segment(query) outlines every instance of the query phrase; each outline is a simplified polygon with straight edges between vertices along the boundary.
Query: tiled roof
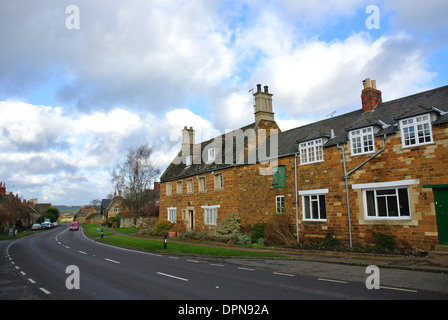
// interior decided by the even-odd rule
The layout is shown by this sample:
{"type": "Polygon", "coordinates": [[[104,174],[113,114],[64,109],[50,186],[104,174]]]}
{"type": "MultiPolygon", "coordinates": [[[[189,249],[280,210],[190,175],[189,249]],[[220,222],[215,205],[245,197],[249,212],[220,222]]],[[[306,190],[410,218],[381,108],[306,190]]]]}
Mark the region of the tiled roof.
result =
{"type": "MultiPolygon", "coordinates": [[[[378,127],[377,136],[393,134],[398,130],[398,123],[401,119],[431,112],[437,115],[435,126],[448,122],[448,109],[448,85],[439,88],[378,104],[376,108],[369,112],[365,112],[361,109],[292,129],[278,134],[278,157],[290,155],[298,152],[299,144],[306,141],[322,138],[326,140],[324,147],[328,147],[347,142],[349,131],[364,127],[373,126],[378,127]]],[[[226,164],[206,163],[202,162],[188,166],[183,163],[177,164],[171,163],[161,178],[161,182],[183,178],[235,166],[232,164],[226,164]]],[[[206,148],[212,146],[214,139],[195,145],[200,148],[201,156],[206,148]]],[[[225,135],[216,138],[222,141],[222,149],[225,153],[225,135]]],[[[255,123],[241,128],[242,131],[255,127],[255,123]]],[[[269,150],[271,136],[267,141],[267,147],[269,150]]],[[[237,158],[234,154],[234,164],[237,158]]]]}

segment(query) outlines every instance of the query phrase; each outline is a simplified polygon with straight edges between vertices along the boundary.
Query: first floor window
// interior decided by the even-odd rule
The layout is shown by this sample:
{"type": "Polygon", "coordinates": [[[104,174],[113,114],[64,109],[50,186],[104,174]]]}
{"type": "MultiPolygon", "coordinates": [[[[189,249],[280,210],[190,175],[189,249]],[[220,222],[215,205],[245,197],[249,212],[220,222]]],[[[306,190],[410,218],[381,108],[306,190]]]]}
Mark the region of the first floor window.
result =
{"type": "Polygon", "coordinates": [[[351,131],[350,133],[351,141],[351,145],[352,155],[359,155],[374,152],[374,143],[373,127],[370,127],[351,131]]]}
{"type": "Polygon", "coordinates": [[[177,218],[176,215],[176,210],[177,212],[176,208],[168,208],[168,220],[173,223],[176,223],[177,218]]]}
{"type": "Polygon", "coordinates": [[[432,135],[432,131],[430,117],[429,115],[424,115],[402,120],[400,123],[401,127],[402,141],[403,146],[405,147],[425,144],[433,142],[432,135]]]}
{"type": "Polygon", "coordinates": [[[210,207],[205,206],[201,207],[204,209],[204,221],[205,225],[216,225],[217,223],[217,210],[219,206],[214,206],[210,207]]]}
{"type": "Polygon", "coordinates": [[[367,218],[410,218],[410,208],[409,204],[408,187],[403,188],[378,189],[372,190],[364,190],[364,194],[367,218]]]}
{"type": "Polygon", "coordinates": [[[302,143],[299,145],[300,157],[300,163],[302,164],[306,164],[316,162],[323,161],[323,140],[321,139],[318,139],[314,140],[302,143]]]}
{"type": "Polygon", "coordinates": [[[223,189],[223,174],[217,174],[215,177],[215,189],[218,190],[223,189]]]}
{"type": "Polygon", "coordinates": [[[284,196],[276,196],[276,212],[277,214],[281,214],[285,213],[285,210],[284,205],[285,201],[284,196]]]}

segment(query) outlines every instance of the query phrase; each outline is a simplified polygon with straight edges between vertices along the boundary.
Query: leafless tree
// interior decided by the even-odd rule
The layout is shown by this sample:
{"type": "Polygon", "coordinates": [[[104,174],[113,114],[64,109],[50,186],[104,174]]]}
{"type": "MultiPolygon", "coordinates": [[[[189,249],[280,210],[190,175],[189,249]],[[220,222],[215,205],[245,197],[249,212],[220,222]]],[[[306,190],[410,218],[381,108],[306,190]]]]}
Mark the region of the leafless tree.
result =
{"type": "Polygon", "coordinates": [[[150,158],[153,150],[146,144],[144,144],[136,149],[132,148],[129,149],[125,160],[117,165],[111,174],[111,180],[115,190],[121,190],[123,197],[123,205],[131,211],[137,213],[141,208],[145,206],[145,192],[155,180],[160,171],[152,165],[150,158]]]}

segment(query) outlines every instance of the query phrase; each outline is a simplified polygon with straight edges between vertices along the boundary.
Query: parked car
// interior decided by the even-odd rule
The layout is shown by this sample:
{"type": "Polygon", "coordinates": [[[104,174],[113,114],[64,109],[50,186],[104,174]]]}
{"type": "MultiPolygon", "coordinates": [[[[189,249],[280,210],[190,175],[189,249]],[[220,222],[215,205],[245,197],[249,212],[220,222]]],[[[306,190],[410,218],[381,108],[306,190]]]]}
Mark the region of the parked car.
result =
{"type": "Polygon", "coordinates": [[[44,229],[49,229],[53,227],[53,224],[49,222],[45,222],[41,224],[41,228],[44,229]]]}
{"type": "Polygon", "coordinates": [[[34,230],[40,230],[41,228],[41,224],[33,224],[31,229],[34,230]]]}
{"type": "Polygon", "coordinates": [[[77,232],[79,228],[79,223],[77,222],[71,222],[69,228],[70,231],[76,230],[77,232]]]}

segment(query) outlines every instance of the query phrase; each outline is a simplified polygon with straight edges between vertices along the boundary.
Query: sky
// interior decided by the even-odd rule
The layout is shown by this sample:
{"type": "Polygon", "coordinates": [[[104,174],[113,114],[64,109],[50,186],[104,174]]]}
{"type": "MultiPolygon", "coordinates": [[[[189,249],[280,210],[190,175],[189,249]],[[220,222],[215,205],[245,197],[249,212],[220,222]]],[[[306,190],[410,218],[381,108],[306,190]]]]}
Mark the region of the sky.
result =
{"type": "Polygon", "coordinates": [[[0,181],[6,183],[7,190],[25,199],[38,198],[40,202],[50,202],[54,205],[83,205],[106,197],[114,191],[110,179],[111,170],[124,158],[128,150],[146,143],[153,149],[152,162],[162,173],[180,150],[181,130],[186,126],[196,129],[196,143],[254,122],[252,89],[258,84],[267,85],[272,96],[275,119],[283,131],[308,123],[361,108],[362,79],[369,78],[376,80],[384,102],[448,84],[448,0],[389,0],[385,1],[341,0],[233,0],[83,0],[0,0],[0,181]]]}

